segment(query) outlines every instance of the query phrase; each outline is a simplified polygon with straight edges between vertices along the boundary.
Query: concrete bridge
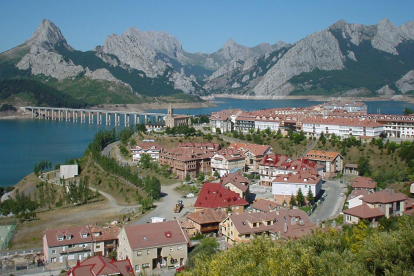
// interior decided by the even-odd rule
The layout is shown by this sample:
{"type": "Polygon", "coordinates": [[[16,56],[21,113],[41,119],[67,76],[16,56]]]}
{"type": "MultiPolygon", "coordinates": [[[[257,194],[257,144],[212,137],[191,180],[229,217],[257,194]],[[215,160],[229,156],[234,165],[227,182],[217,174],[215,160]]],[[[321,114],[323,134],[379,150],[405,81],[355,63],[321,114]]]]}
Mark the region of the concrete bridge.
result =
{"type": "Polygon", "coordinates": [[[111,125],[111,121],[113,121],[115,125],[119,127],[122,115],[124,118],[124,126],[130,126],[131,116],[134,124],[135,125],[141,123],[147,124],[151,119],[151,117],[155,118],[155,122],[161,121],[163,117],[167,115],[162,113],[133,112],[127,111],[114,111],[102,110],[80,109],[63,108],[45,107],[40,107],[26,106],[21,108],[26,112],[32,112],[32,118],[51,120],[67,121],[78,122],[79,119],[81,123],[93,123],[111,125]],[[140,122],[140,116],[144,120],[140,122]]]}

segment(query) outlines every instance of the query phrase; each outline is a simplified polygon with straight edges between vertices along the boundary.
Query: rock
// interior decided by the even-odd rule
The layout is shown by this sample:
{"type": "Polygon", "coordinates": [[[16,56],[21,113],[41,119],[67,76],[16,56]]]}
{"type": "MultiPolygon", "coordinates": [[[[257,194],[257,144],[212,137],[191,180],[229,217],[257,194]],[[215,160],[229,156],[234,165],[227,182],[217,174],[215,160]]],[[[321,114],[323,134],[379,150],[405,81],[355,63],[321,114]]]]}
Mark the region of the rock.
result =
{"type": "Polygon", "coordinates": [[[411,70],[399,80],[395,83],[399,90],[404,94],[410,91],[414,91],[414,70],[411,70]]]}
{"type": "Polygon", "coordinates": [[[377,91],[378,94],[381,95],[387,96],[391,96],[395,94],[395,91],[390,88],[389,85],[386,85],[384,86],[378,90],[377,91]]]}
{"type": "Polygon", "coordinates": [[[221,67],[216,71],[209,77],[210,80],[214,79],[227,73],[230,71],[233,71],[234,69],[242,67],[244,63],[243,61],[236,59],[235,59],[228,63],[227,63],[221,67]]]}
{"type": "Polygon", "coordinates": [[[249,80],[250,78],[250,76],[249,75],[245,75],[242,80],[242,82],[245,82],[249,80]]]}
{"type": "Polygon", "coordinates": [[[357,60],[353,51],[350,51],[347,56],[349,58],[355,61],[357,61],[357,60]]]}
{"type": "Polygon", "coordinates": [[[108,70],[104,68],[102,69],[98,69],[94,71],[90,71],[89,68],[86,68],[85,72],[85,76],[95,80],[101,80],[113,82],[121,84],[127,86],[133,93],[133,91],[132,87],[128,84],[114,77],[108,70]]]}

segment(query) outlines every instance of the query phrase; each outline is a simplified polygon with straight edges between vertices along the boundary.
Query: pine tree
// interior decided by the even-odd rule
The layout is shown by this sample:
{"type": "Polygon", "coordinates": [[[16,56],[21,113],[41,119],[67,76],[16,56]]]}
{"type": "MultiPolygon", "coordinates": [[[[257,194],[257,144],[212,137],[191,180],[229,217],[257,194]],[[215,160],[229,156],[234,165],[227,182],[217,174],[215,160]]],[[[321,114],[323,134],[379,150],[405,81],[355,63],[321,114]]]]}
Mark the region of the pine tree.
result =
{"type": "Polygon", "coordinates": [[[305,198],[301,190],[301,188],[299,188],[297,194],[296,199],[298,203],[299,206],[303,206],[305,202],[305,198]]]}
{"type": "Polygon", "coordinates": [[[296,199],[294,195],[292,193],[290,200],[289,205],[290,203],[290,208],[292,208],[292,207],[297,205],[296,199]]]}
{"type": "Polygon", "coordinates": [[[312,191],[310,187],[309,188],[307,195],[307,200],[309,204],[313,203],[314,199],[314,196],[312,191]]]}

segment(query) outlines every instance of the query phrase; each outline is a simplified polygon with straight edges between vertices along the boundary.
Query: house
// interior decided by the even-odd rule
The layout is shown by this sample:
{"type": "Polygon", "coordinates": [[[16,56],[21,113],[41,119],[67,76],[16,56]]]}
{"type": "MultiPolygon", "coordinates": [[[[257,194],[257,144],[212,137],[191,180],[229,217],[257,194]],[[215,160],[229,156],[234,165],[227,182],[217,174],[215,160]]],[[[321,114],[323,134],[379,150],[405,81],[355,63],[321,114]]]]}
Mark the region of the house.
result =
{"type": "Polygon", "coordinates": [[[234,142],[229,145],[228,149],[234,149],[238,151],[246,156],[246,169],[250,172],[258,172],[259,167],[259,163],[263,160],[264,156],[270,152],[272,148],[268,145],[262,145],[247,143],[234,142]]]}
{"type": "Polygon", "coordinates": [[[186,217],[188,221],[190,221],[194,224],[196,231],[205,234],[205,233],[216,232],[219,230],[219,224],[227,217],[227,213],[221,210],[215,210],[211,208],[206,208],[206,209],[196,212],[190,214],[186,217]]]}
{"type": "Polygon", "coordinates": [[[232,245],[242,242],[249,242],[256,236],[262,236],[267,237],[273,240],[286,239],[297,239],[310,234],[316,230],[316,226],[311,221],[305,212],[298,209],[290,209],[280,208],[279,210],[272,212],[259,212],[251,213],[245,212],[238,214],[231,214],[220,224],[221,232],[225,239],[225,241],[232,245]]]}
{"type": "Polygon", "coordinates": [[[162,149],[160,155],[159,162],[160,166],[169,165],[173,174],[175,174],[179,179],[184,180],[186,177],[188,175],[193,178],[198,174],[202,172],[205,174],[212,172],[211,159],[214,154],[215,153],[207,148],[195,148],[179,147],[175,147],[170,149],[162,149]]]}
{"type": "Polygon", "coordinates": [[[137,145],[138,146],[132,148],[131,150],[133,157],[133,161],[139,162],[141,158],[142,154],[146,154],[150,155],[152,159],[158,161],[160,153],[163,148],[163,147],[153,142],[144,142],[137,145]]]}
{"type": "Polygon", "coordinates": [[[346,163],[348,164],[345,164],[343,173],[345,174],[343,175],[353,175],[358,176],[359,174],[358,169],[358,165],[356,164],[346,163]]]}
{"type": "Polygon", "coordinates": [[[243,112],[239,109],[231,109],[227,110],[223,110],[218,112],[213,112],[210,118],[209,118],[211,130],[214,133],[216,133],[218,129],[221,133],[232,132],[234,129],[235,118],[240,114],[243,112]]]}
{"type": "Polygon", "coordinates": [[[296,174],[291,173],[278,175],[272,180],[272,194],[274,195],[274,199],[280,204],[284,202],[289,203],[292,195],[296,197],[300,188],[301,191],[305,198],[310,190],[315,198],[319,196],[322,186],[322,178],[316,170],[303,170],[305,171],[300,171],[296,174]]]}
{"type": "Polygon", "coordinates": [[[213,171],[217,171],[219,173],[220,177],[232,172],[239,170],[244,171],[245,165],[246,156],[235,149],[231,148],[227,148],[221,150],[214,154],[211,158],[211,167],[213,171]]]}
{"type": "Polygon", "coordinates": [[[280,206],[278,203],[274,202],[264,199],[259,199],[253,203],[249,208],[251,208],[252,212],[263,212],[263,213],[267,212],[276,211],[280,206]]]}
{"type": "Polygon", "coordinates": [[[78,175],[78,164],[74,164],[76,165],[60,165],[60,168],[59,177],[57,178],[66,179],[72,178],[78,175]]]}
{"type": "Polygon", "coordinates": [[[45,258],[45,262],[49,263],[58,262],[63,262],[66,260],[83,260],[93,255],[93,238],[87,225],[83,226],[77,226],[46,230],[44,231],[43,240],[43,250],[45,258]]]}
{"type": "Polygon", "coordinates": [[[114,275],[131,276],[135,275],[133,271],[132,266],[129,259],[118,261],[105,257],[99,256],[95,256],[85,260],[77,262],[76,266],[70,268],[66,273],[67,276],[110,276],[114,275]]]}
{"type": "Polygon", "coordinates": [[[118,235],[119,244],[117,250],[118,256],[118,260],[124,260],[129,259],[136,274],[143,272],[147,270],[151,271],[157,268],[167,268],[184,265],[187,259],[189,239],[181,227],[177,220],[162,222],[125,226],[118,235]]]}
{"type": "Polygon", "coordinates": [[[179,220],[180,225],[181,227],[189,237],[194,237],[196,235],[197,231],[193,222],[192,221],[184,220],[179,220]]]}
{"type": "Polygon", "coordinates": [[[353,190],[349,195],[347,199],[348,205],[348,209],[350,209],[357,206],[362,205],[363,201],[362,202],[361,198],[370,194],[370,191],[363,189],[359,190],[353,190]]]}
{"type": "Polygon", "coordinates": [[[376,184],[377,184],[372,178],[368,177],[357,176],[354,180],[352,187],[353,190],[366,190],[372,192],[370,193],[374,193],[376,188],[376,184]]]}
{"type": "Polygon", "coordinates": [[[110,225],[106,227],[101,227],[95,224],[96,225],[90,225],[89,228],[92,236],[93,246],[93,252],[95,256],[107,256],[115,250],[117,246],[118,239],[118,235],[121,229],[121,228],[115,225],[110,225]]]}
{"type": "Polygon", "coordinates": [[[213,152],[215,153],[221,149],[221,145],[218,143],[203,143],[185,142],[180,142],[177,147],[180,148],[195,148],[208,151],[209,152],[213,152]]]}
{"type": "Polygon", "coordinates": [[[368,194],[359,198],[361,203],[361,204],[348,209],[343,211],[345,215],[343,220],[347,223],[358,223],[362,219],[367,219],[373,223],[374,227],[379,218],[384,217],[388,218],[392,216],[398,216],[402,215],[405,210],[405,203],[407,199],[407,196],[401,193],[395,193],[392,189],[387,189],[377,192],[368,194]]]}
{"type": "Polygon", "coordinates": [[[327,179],[331,179],[335,177],[338,173],[342,173],[343,169],[343,163],[344,157],[340,155],[340,154],[336,152],[326,151],[314,150],[310,150],[306,155],[305,157],[312,161],[313,161],[323,166],[324,166],[323,172],[322,176],[327,179]]]}
{"type": "Polygon", "coordinates": [[[194,206],[196,212],[204,210],[208,208],[219,210],[226,212],[229,210],[236,213],[241,213],[248,204],[248,202],[241,197],[236,192],[232,191],[218,183],[211,183],[205,182],[202,187],[195,203],[194,206]]]}
{"type": "Polygon", "coordinates": [[[164,118],[165,123],[165,127],[173,128],[174,127],[185,126],[189,126],[191,125],[191,121],[190,116],[184,115],[174,115],[172,105],[170,104],[168,109],[167,114],[164,118]]]}
{"type": "Polygon", "coordinates": [[[237,173],[230,173],[223,176],[220,180],[220,184],[229,189],[232,191],[236,192],[239,196],[247,201],[248,200],[249,192],[249,187],[251,183],[251,181],[247,178],[243,176],[240,172],[235,172],[237,173]]]}
{"type": "Polygon", "coordinates": [[[281,173],[278,169],[282,167],[282,163],[283,164],[292,160],[289,156],[283,156],[279,154],[266,154],[259,164],[260,184],[260,185],[265,186],[271,186],[271,183],[273,179],[276,175],[281,173]]]}

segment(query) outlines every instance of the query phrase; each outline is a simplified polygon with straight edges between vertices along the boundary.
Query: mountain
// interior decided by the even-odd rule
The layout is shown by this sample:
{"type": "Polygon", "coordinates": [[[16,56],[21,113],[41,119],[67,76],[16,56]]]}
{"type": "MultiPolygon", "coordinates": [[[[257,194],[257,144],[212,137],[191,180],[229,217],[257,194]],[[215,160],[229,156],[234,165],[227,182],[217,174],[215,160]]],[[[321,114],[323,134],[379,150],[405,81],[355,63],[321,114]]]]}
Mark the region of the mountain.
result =
{"type": "Polygon", "coordinates": [[[389,95],[413,92],[414,76],[413,72],[414,66],[414,22],[408,22],[399,27],[396,26],[387,19],[383,19],[378,24],[368,26],[356,24],[351,24],[341,20],[332,25],[325,30],[311,34],[293,45],[283,45],[276,51],[256,59],[240,61],[227,64],[212,74],[204,86],[205,89],[218,93],[246,94],[260,96],[315,95],[389,95]]]}

